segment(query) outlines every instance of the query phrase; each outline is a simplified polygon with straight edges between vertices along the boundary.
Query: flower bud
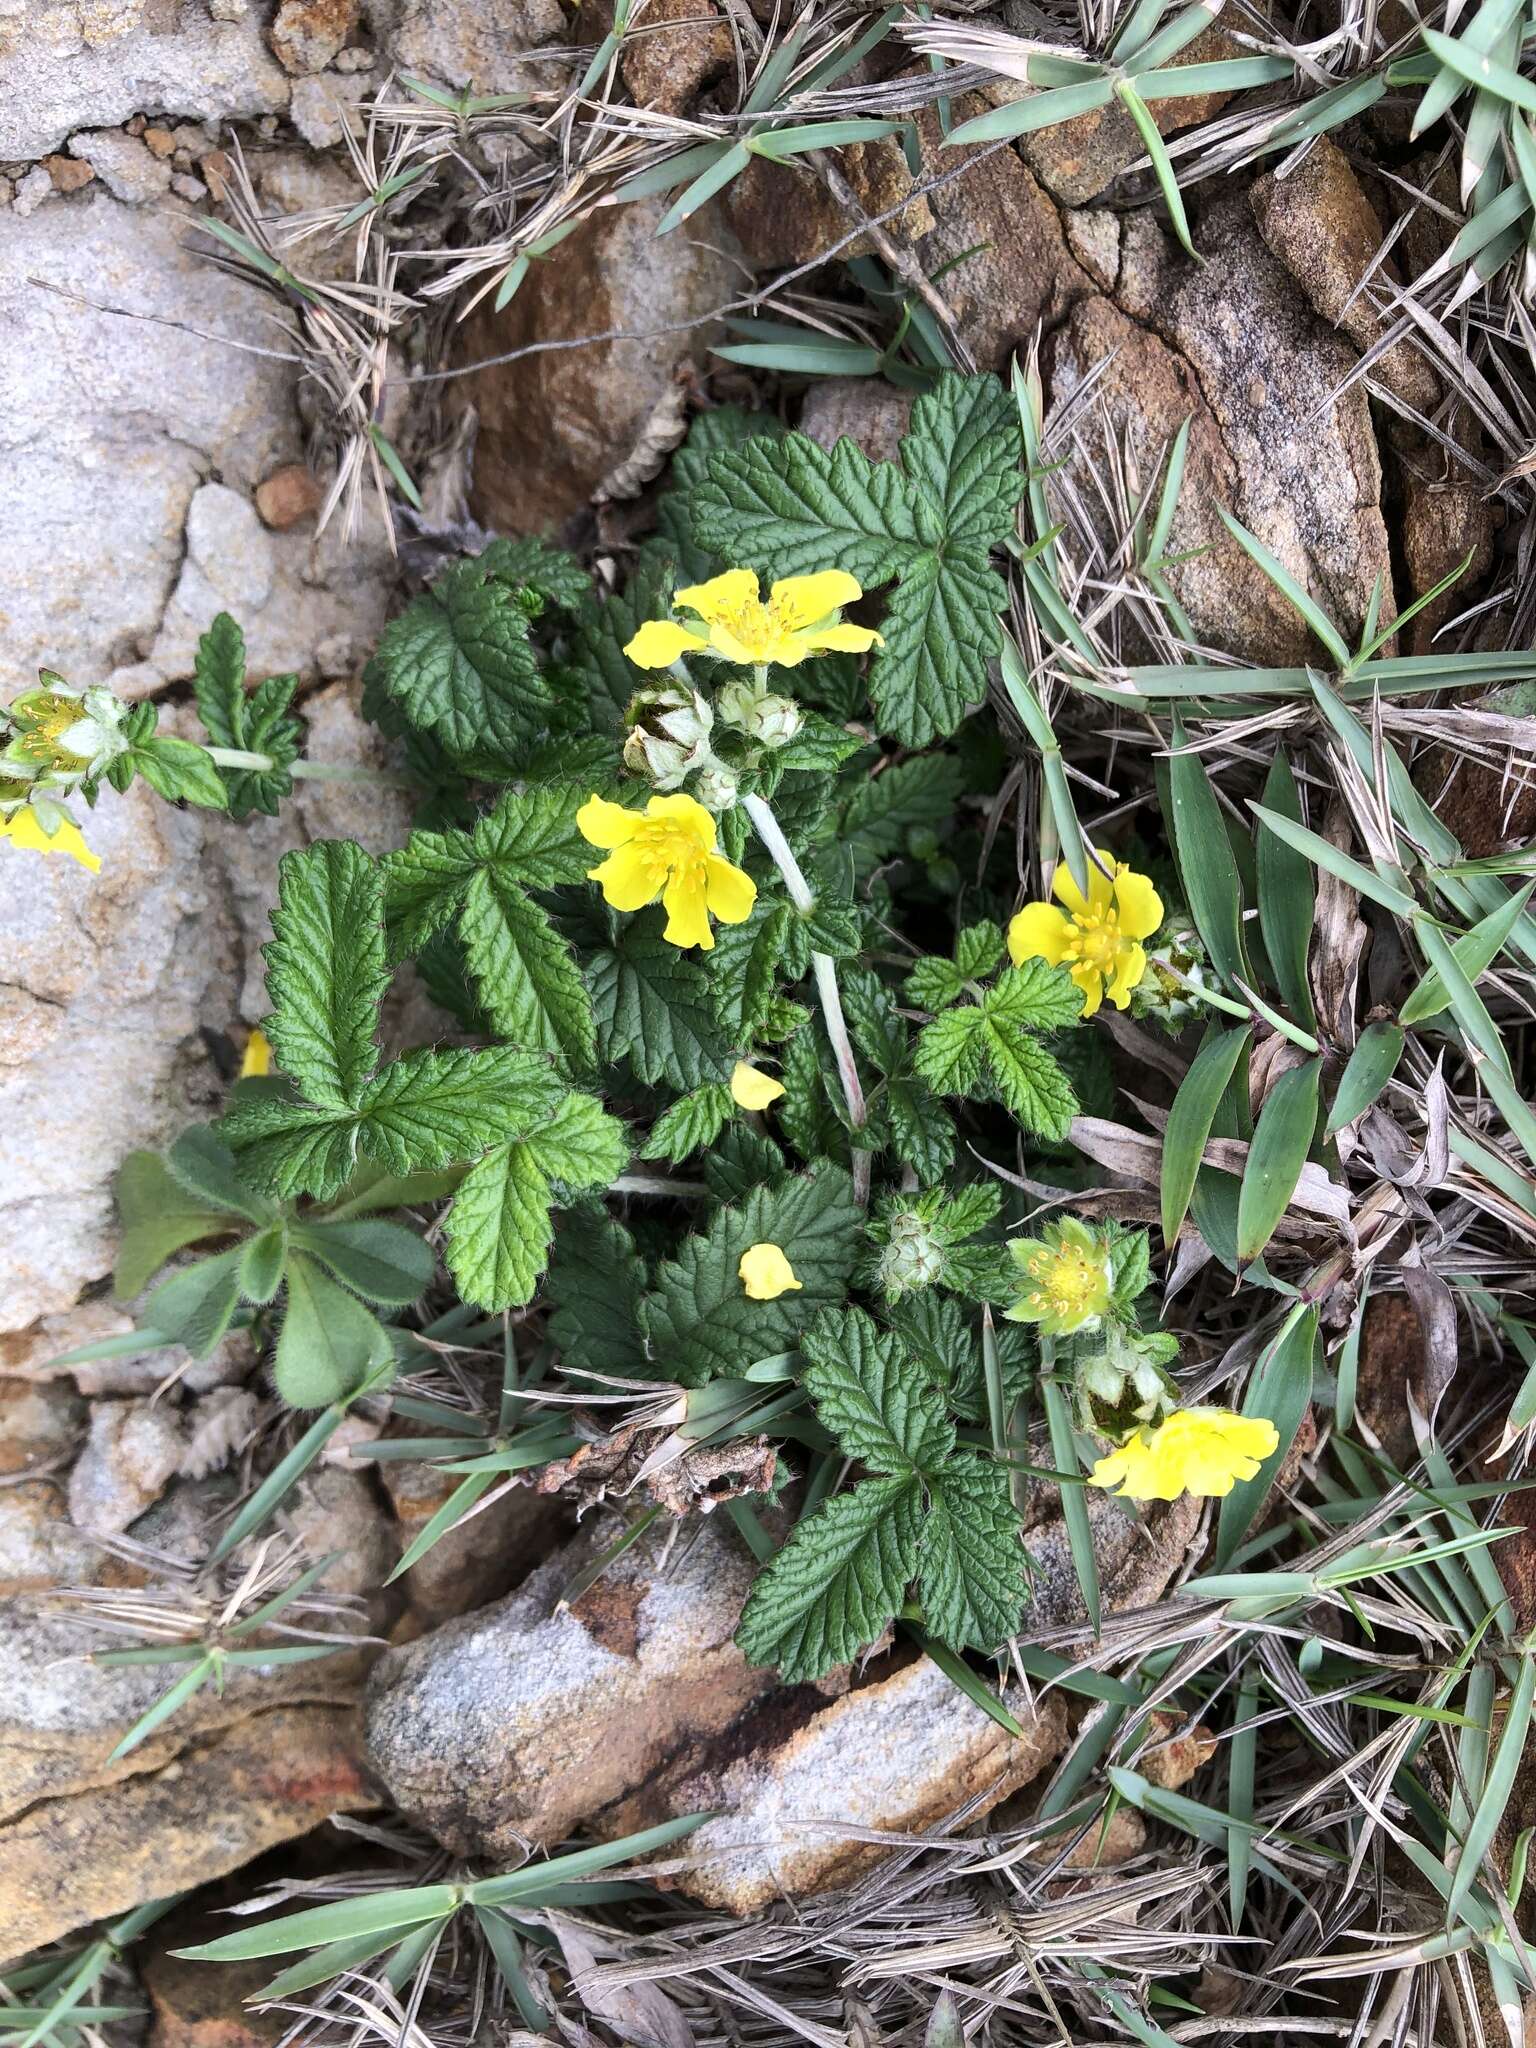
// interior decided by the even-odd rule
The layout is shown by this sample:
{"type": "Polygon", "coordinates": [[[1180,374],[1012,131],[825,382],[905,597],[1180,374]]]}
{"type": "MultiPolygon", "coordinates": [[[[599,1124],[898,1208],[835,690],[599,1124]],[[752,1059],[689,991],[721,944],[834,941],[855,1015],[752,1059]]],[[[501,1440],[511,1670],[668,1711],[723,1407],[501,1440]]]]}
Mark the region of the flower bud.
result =
{"type": "Polygon", "coordinates": [[[107,689],[95,685],[82,692],[72,690],[50,671],[42,671],[40,687],[21,693],[3,712],[10,731],[0,761],[22,776],[74,780],[98,775],[129,745],[120,728],[128,709],[107,689]]]}
{"type": "Polygon", "coordinates": [[[909,1291],[934,1285],[942,1276],[946,1265],[945,1247],[923,1215],[911,1209],[897,1211],[886,1225],[889,1235],[878,1259],[877,1278],[888,1300],[896,1300],[909,1291]]]}
{"type": "Polygon", "coordinates": [[[793,700],[759,688],[754,678],[743,675],[726,682],[717,693],[716,706],[722,719],[765,746],[775,750],[785,746],[798,734],[803,723],[803,713],[793,700]]]}
{"type": "Polygon", "coordinates": [[[721,813],[733,808],[737,801],[739,784],[737,775],[730,769],[717,762],[712,762],[701,771],[695,784],[694,792],[699,802],[712,812],[721,813]]]}
{"type": "Polygon", "coordinates": [[[630,703],[627,715],[631,725],[623,749],[625,764],[635,773],[647,775],[660,791],[678,789],[691,771],[709,764],[713,758],[710,742],[714,716],[707,701],[696,692],[676,685],[640,691],[630,703]]]}

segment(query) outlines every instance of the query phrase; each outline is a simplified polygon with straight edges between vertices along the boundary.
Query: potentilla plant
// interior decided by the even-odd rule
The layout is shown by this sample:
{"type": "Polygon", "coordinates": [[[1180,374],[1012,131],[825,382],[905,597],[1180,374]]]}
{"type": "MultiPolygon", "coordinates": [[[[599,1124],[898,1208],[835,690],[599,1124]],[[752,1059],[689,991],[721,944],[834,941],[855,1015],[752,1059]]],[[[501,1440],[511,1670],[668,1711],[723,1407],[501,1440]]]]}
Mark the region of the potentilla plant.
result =
{"type": "MultiPolygon", "coordinates": [[[[364,711],[396,743],[417,816],[406,844],[382,858],[328,839],[283,857],[266,956],[269,1012],[219,1121],[125,1168],[125,1296],[146,1286],[138,1339],[209,1349],[233,1326],[249,1329],[301,1431],[219,1538],[222,1551],[256,1533],[353,1406],[400,1409],[415,1457],[436,1439],[461,1484],[413,1548],[413,1559],[510,1476],[566,1458],[599,1423],[553,1424],[540,1405],[556,1372],[568,1396],[635,1384],[636,1415],[773,1481],[773,1502],[727,1485],[723,1505],[763,1567],[741,1620],[742,1649],[794,1679],[815,1678],[901,1625],[970,1686],[964,1654],[990,1655],[1028,1622],[1031,1594],[1016,1482],[1042,1408],[1072,1529],[1089,1485],[1126,1502],[1221,1494],[1266,1472],[1278,1441],[1267,1421],[1182,1403],[1172,1373],[1178,1348],[1149,1315],[1147,1235],[1064,1218],[1026,1236],[1027,1199],[983,1162],[1067,1157],[1102,1006],[1124,1011],[1154,972],[1165,907],[1152,881],[1107,850],[1081,849],[1082,878],[1057,866],[1052,901],[1018,907],[1015,877],[982,812],[1002,767],[982,705],[1008,592],[991,558],[1012,536],[1024,477],[1018,412],[995,380],[944,375],[915,404],[900,463],[882,465],[722,411],[698,422],[625,589],[601,601],[573,559],[538,543],[501,541],[449,567],[390,624],[364,677],[364,711]],[[434,1343],[477,1344],[504,1331],[498,1390],[485,1416],[419,1393],[434,1343]],[[452,1020],[439,1043],[395,1051],[380,1033],[386,988],[410,964],[452,1020]]],[[[7,713],[0,764],[8,859],[37,848],[95,862],[80,828],[102,793],[141,778],[163,796],[243,813],[276,810],[308,765],[293,677],[247,686],[239,627],[221,617],[201,643],[194,691],[206,742],[159,735],[156,711],[47,677],[7,713]]]]}

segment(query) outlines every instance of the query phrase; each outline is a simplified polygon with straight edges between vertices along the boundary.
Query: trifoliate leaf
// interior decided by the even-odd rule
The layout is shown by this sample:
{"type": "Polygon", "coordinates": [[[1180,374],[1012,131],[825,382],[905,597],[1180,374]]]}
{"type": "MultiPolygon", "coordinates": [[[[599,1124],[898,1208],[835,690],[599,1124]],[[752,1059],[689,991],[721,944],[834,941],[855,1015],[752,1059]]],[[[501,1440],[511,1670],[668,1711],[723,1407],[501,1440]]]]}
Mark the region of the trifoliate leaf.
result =
{"type": "Polygon", "coordinates": [[[697,540],[733,561],[753,563],[776,577],[814,572],[836,561],[869,589],[898,579],[882,622],[884,645],[874,656],[868,681],[884,730],[915,747],[953,731],[967,707],[986,695],[986,658],[1000,646],[998,616],[1006,602],[1006,587],[989,565],[990,550],[1007,539],[1024,481],[1019,465],[1021,442],[1016,412],[996,380],[941,374],[934,390],[916,401],[900,464],[873,463],[848,439],[828,451],[796,433],[775,441],[757,439],[710,459],[707,478],[690,496],[697,540]]]}
{"type": "Polygon", "coordinates": [[[377,866],[357,844],[337,839],[286,854],[279,863],[279,904],[272,914],[274,937],[263,950],[268,966],[266,986],[273,1013],[266,1029],[279,1065],[313,1105],[334,1110],[355,1107],[378,1058],[375,1037],[378,1009],[388,978],[384,942],[382,880],[377,866]]]}
{"type": "Polygon", "coordinates": [[[654,1377],[645,1355],[639,1320],[640,1304],[646,1289],[647,1273],[629,1232],[596,1203],[582,1202],[560,1213],[546,1290],[555,1308],[548,1327],[567,1371],[579,1369],[610,1376],[654,1377]]]}
{"type": "Polygon", "coordinates": [[[904,985],[909,1002],[914,1006],[934,1012],[941,1011],[958,1000],[965,990],[969,977],[956,962],[930,955],[920,960],[907,976],[904,985]]]}
{"type": "Polygon", "coordinates": [[[945,1011],[920,1032],[913,1058],[918,1073],[940,1094],[966,1095],[974,1090],[984,1071],[984,1031],[987,1021],[980,1009],[969,1006],[945,1011]]]}
{"type": "Polygon", "coordinates": [[[488,1145],[528,1133],[558,1108],[567,1090],[546,1059],[504,1047],[485,1050],[417,1051],[386,1066],[364,1092],[359,1106],[364,1147],[368,1155],[398,1174],[478,1157],[488,1145]]]}
{"type": "Polygon", "coordinates": [[[805,1175],[786,1175],[750,1190],[736,1206],[720,1209],[705,1232],[690,1237],[658,1273],[656,1287],[642,1306],[654,1374],[690,1386],[791,1346],[803,1326],[820,1310],[845,1300],[858,1245],[860,1217],[848,1175],[824,1160],[805,1175]],[[738,1270],[742,1254],[758,1243],[776,1244],[788,1260],[801,1287],[770,1302],[749,1300],[738,1270]]]}
{"type": "Polygon", "coordinates": [[[962,929],[956,940],[955,963],[963,978],[979,978],[990,974],[1002,960],[1005,948],[1004,933],[996,923],[985,920],[962,929]]]}
{"type": "Polygon", "coordinates": [[[524,1138],[545,1174],[562,1188],[576,1190],[608,1186],[622,1172],[630,1156],[630,1142],[622,1121],[606,1112],[594,1096],[573,1092],[565,1094],[548,1118],[527,1124],[524,1138]]]}
{"type": "Polygon", "coordinates": [[[734,1113],[734,1107],[728,1086],[712,1082],[675,1102],[655,1123],[640,1156],[649,1159],[663,1159],[676,1164],[714,1141],[734,1113]]]}
{"type": "Polygon", "coordinates": [[[550,1187],[529,1146],[516,1141],[495,1147],[471,1169],[460,1186],[446,1223],[448,1263],[461,1298],[490,1312],[529,1301],[545,1264],[552,1232],[550,1187]]]}
{"type": "Polygon", "coordinates": [[[498,1037],[524,1049],[555,1051],[579,1065],[591,1065],[597,1047],[591,1000],[569,943],[557,932],[543,909],[521,887],[482,867],[469,882],[459,914],[459,933],[484,1012],[498,1037]]]}
{"type": "Polygon", "coordinates": [[[916,1477],[870,1478],[849,1491],[835,1496],[798,1524],[786,1543],[757,1578],[744,1608],[735,1640],[750,1664],[776,1666],[787,1683],[810,1682],[853,1657],[880,1634],[897,1612],[916,1569],[923,1535],[923,1489],[916,1477]]]}
{"type": "Polygon", "coordinates": [[[554,701],[529,642],[529,617],[508,585],[488,576],[480,560],[457,561],[383,631],[373,667],[390,699],[413,725],[431,734],[458,760],[469,763],[485,759],[510,765],[540,735],[554,701]]]}
{"type": "Polygon", "coordinates": [[[726,1077],[731,1057],[716,1024],[705,970],[660,935],[660,912],[623,921],[609,948],[596,949],[588,962],[587,979],[592,998],[599,1056],[609,1066],[628,1055],[637,1075],[650,1086],[664,1082],[678,1090],[690,1090],[726,1077]]]}
{"type": "Polygon", "coordinates": [[[897,1476],[938,1464],[953,1447],[954,1434],[935,1384],[892,1333],[881,1331],[863,1310],[826,1311],[801,1338],[801,1351],[810,1363],[803,1379],[820,1419],[844,1452],[879,1475],[897,1476]]]}
{"type": "Polygon", "coordinates": [[[919,1588],[927,1628],[954,1649],[993,1650],[1019,1627],[1026,1595],[1026,1563],[1019,1516],[1011,1500],[1006,1469],[975,1457],[955,1457],[929,1476],[930,1492],[919,1588]]]}

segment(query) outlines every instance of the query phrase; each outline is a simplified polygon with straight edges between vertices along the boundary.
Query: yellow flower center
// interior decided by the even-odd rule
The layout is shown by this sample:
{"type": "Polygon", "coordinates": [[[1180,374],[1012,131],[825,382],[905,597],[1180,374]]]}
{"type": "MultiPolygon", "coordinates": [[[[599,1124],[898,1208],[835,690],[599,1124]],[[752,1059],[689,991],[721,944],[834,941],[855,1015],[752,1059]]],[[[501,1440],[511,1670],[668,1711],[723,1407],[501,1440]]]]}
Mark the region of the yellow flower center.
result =
{"type": "Polygon", "coordinates": [[[778,600],[772,598],[766,605],[758,598],[747,598],[736,604],[722,606],[713,621],[740,643],[754,662],[768,663],[774,659],[789,629],[778,600]]]}
{"type": "Polygon", "coordinates": [[[39,692],[30,696],[25,707],[25,718],[29,736],[51,746],[57,743],[71,726],[78,722],[82,714],[80,701],[52,692],[39,692]]]}
{"type": "Polygon", "coordinates": [[[1066,946],[1066,958],[1092,967],[1108,978],[1113,974],[1123,942],[1116,911],[1111,909],[1098,916],[1091,912],[1073,914],[1070,921],[1073,929],[1066,946]]]}
{"type": "Polygon", "coordinates": [[[1064,1320],[1073,1319],[1096,1306],[1105,1284],[1103,1261],[1091,1259],[1079,1246],[1068,1244],[1054,1250],[1043,1246],[1031,1255],[1027,1263],[1028,1276],[1037,1284],[1027,1297],[1030,1308],[1049,1312],[1064,1320]]]}

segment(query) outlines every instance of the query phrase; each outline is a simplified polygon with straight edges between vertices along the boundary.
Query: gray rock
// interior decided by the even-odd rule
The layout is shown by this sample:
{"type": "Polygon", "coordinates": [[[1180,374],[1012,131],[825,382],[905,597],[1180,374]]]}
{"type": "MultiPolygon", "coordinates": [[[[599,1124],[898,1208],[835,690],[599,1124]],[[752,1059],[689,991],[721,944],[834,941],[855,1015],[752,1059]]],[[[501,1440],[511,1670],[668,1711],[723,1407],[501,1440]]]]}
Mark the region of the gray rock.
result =
{"type": "MultiPolygon", "coordinates": [[[[225,1092],[202,1033],[224,1033],[235,1045],[265,1009],[261,960],[280,853],[321,836],[353,837],[377,851],[402,842],[410,813],[403,794],[366,785],[303,783],[278,819],[233,820],[168,806],[138,784],[123,799],[106,793],[84,828],[103,865],[97,876],[64,859],[27,856],[26,887],[8,892],[4,912],[5,976],[0,986],[0,1237],[8,1253],[0,1271],[0,1366],[17,1373],[102,1330],[96,1304],[77,1328],[66,1319],[30,1338],[29,1325],[71,1309],[83,1286],[108,1274],[116,1254],[112,1178],[129,1149],[166,1142],[184,1124],[215,1112],[225,1092]]],[[[382,743],[358,718],[346,687],[334,685],[306,700],[312,757],[367,765],[384,759],[382,743]]]]}
{"type": "Polygon", "coordinates": [[[146,204],[161,199],[171,187],[171,166],[153,155],[139,139],[115,128],[77,133],[69,141],[69,154],[86,162],[117,199],[129,204],[146,204]]]}
{"type": "MultiPolygon", "coordinates": [[[[182,582],[192,501],[211,472],[223,481],[213,489],[248,496],[263,476],[303,454],[295,364],[271,358],[281,339],[262,293],[188,252],[179,219],[159,208],[126,208],[97,185],[77,201],[11,223],[0,289],[0,323],[7,336],[7,402],[0,410],[0,518],[8,535],[6,631],[0,651],[0,701],[34,680],[38,666],[52,666],[82,685],[151,654],[169,680],[189,676],[195,641],[193,609],[167,607],[182,582]],[[98,310],[99,304],[158,317],[134,320],[98,310]],[[158,319],[184,322],[199,333],[168,330],[158,319]]],[[[334,538],[317,553],[311,534],[297,531],[260,540],[258,559],[272,563],[263,601],[246,603],[242,617],[253,673],[311,668],[314,643],[343,630],[371,645],[383,620],[393,565],[381,538],[346,553],[334,538]]],[[[204,589],[192,578],[188,600],[204,589]]]]}
{"type": "Polygon", "coordinates": [[[612,1537],[595,1525],[542,1566],[509,1598],[384,1655],[375,1669],[367,1711],[367,1758],[392,1798],[456,1852],[504,1861],[524,1841],[557,1842],[574,1824],[629,1795],[685,1748],[723,1730],[774,1682],[771,1674],[749,1668],[731,1639],[752,1573],[746,1552],[711,1521],[681,1529],[673,1556],[663,1564],[655,1540],[635,1544],[570,1609],[559,1604],[563,1589],[612,1537]]]}
{"type": "Polygon", "coordinates": [[[12,200],[13,211],[21,218],[28,218],[46,201],[56,196],[57,190],[49,173],[41,164],[35,164],[15,184],[12,200]]]}
{"type": "Polygon", "coordinates": [[[69,1517],[78,1530],[103,1538],[121,1534],[158,1502],[175,1476],[199,1478],[225,1464],[252,1430],[257,1417],[257,1399],[243,1389],[219,1389],[183,1408],[172,1400],[140,1399],[95,1402],[90,1411],[88,1437],[68,1480],[69,1517]]]}
{"type": "Polygon", "coordinates": [[[527,53],[548,46],[560,46],[568,40],[566,21],[558,0],[507,0],[491,9],[480,0],[371,0],[367,10],[375,33],[397,73],[424,74],[451,86],[481,94],[528,90],[531,86],[558,87],[568,66],[527,61],[527,53]]]}
{"type": "Polygon", "coordinates": [[[365,74],[328,73],[295,79],[290,104],[290,119],[302,139],[313,149],[329,149],[340,143],[346,130],[349,113],[373,92],[373,81],[365,74]]]}
{"type": "Polygon", "coordinates": [[[873,461],[898,461],[901,441],[910,421],[913,395],[871,378],[830,378],[813,383],[802,405],[799,430],[829,451],[841,437],[851,438],[873,461]]]}
{"type": "Polygon", "coordinates": [[[76,129],[120,123],[147,108],[198,119],[257,115],[286,108],[289,80],[268,49],[256,15],[190,4],[167,7],[162,0],[0,0],[0,158],[33,159],[59,148],[76,129]]]}

